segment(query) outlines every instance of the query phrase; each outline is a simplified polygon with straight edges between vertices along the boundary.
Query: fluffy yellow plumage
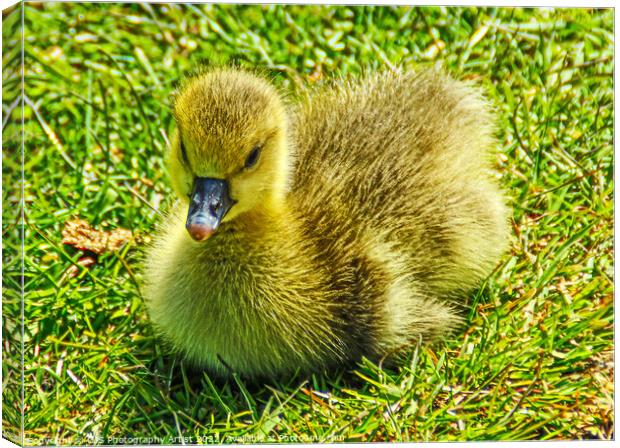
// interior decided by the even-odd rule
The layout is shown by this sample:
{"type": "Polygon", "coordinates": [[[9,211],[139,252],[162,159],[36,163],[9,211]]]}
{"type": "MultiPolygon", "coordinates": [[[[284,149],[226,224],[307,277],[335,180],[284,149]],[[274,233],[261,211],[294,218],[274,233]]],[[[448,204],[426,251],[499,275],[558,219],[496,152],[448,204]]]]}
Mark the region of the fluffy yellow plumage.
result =
{"type": "Polygon", "coordinates": [[[433,71],[376,74],[307,91],[297,105],[285,105],[274,87],[259,76],[237,69],[213,69],[186,80],[175,96],[174,112],[177,125],[168,161],[173,186],[180,200],[160,229],[146,260],[147,305],[152,321],[168,341],[195,363],[226,375],[231,369],[246,376],[271,376],[296,370],[312,370],[351,362],[365,356],[377,358],[395,352],[419,340],[429,340],[445,334],[460,321],[456,309],[459,299],[491,271],[507,245],[509,213],[491,169],[493,117],[478,90],[433,71]]]}

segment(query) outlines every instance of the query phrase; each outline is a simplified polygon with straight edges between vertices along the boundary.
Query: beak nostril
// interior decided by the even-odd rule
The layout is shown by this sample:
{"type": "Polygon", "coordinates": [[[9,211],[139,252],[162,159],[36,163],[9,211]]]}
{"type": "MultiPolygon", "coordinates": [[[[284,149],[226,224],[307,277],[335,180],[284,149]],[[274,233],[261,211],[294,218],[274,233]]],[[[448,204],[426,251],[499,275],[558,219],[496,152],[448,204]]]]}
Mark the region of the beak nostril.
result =
{"type": "Polygon", "coordinates": [[[209,206],[210,211],[213,215],[217,214],[218,211],[221,207],[221,202],[217,201],[209,206]]]}

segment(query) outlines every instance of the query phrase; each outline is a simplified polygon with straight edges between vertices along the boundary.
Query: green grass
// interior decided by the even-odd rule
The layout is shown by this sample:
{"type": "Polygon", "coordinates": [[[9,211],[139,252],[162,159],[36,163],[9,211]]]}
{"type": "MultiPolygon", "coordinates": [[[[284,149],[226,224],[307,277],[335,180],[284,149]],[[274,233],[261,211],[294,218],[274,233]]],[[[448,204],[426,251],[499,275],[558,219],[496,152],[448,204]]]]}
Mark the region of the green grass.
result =
{"type": "MultiPolygon", "coordinates": [[[[115,443],[122,437],[158,442],[201,441],[373,441],[613,438],[613,11],[580,9],[536,10],[520,9],[171,5],[27,3],[25,11],[25,160],[24,351],[25,437],[27,443],[115,443]],[[337,73],[356,73],[390,65],[430,64],[440,60],[455,76],[477,80],[497,107],[499,147],[497,166],[514,206],[512,246],[495,272],[472,297],[464,331],[436,346],[413,348],[406,361],[392,370],[365,361],[352,370],[289,379],[262,385],[236,380],[217,382],[171,355],[154,336],[145,312],[137,262],[159,216],[148,204],[163,209],[172,198],[161,161],[172,122],[168,95],[180,78],[201,63],[213,61],[264,67],[284,90],[337,73]],[[101,255],[93,267],[80,266],[81,252],[60,243],[64,221],[79,216],[101,229],[121,226],[132,230],[137,240],[119,252],[101,255]]],[[[11,109],[20,88],[18,43],[19,8],[4,13],[3,108],[12,118],[3,128],[3,236],[4,436],[20,427],[20,373],[19,137],[20,107],[11,109]]]]}

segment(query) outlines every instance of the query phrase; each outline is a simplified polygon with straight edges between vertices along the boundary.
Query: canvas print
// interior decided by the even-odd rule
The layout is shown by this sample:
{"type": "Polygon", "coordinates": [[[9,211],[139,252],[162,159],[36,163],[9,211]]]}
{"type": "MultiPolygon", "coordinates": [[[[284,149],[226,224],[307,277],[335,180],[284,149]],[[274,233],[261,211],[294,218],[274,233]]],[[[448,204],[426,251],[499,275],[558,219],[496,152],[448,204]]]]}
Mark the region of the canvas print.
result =
{"type": "Polygon", "coordinates": [[[3,10],[2,160],[3,230],[3,438],[22,446],[137,445],[613,439],[613,190],[613,9],[439,6],[25,2],[3,10]]]}

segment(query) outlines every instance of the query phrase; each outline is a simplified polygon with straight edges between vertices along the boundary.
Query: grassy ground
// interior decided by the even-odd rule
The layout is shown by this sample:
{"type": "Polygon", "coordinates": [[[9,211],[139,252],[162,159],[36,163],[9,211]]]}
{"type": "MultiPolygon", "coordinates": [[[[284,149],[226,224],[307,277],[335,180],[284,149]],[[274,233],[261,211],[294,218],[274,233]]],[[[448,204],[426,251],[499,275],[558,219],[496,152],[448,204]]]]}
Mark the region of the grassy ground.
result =
{"type": "MultiPolygon", "coordinates": [[[[117,443],[123,437],[146,442],[211,441],[374,441],[595,438],[613,438],[613,149],[613,11],[523,9],[255,6],[86,4],[26,4],[25,211],[25,318],[24,348],[25,438],[29,443],[117,443]],[[336,73],[358,73],[364,68],[442,62],[456,76],[478,80],[497,107],[501,152],[496,159],[503,183],[514,201],[513,244],[496,271],[472,297],[465,331],[437,346],[412,349],[407,361],[391,371],[365,361],[353,370],[254,386],[239,380],[216,384],[206,373],[191,370],[156,341],[145,312],[136,261],[159,215],[152,208],[164,208],[170,196],[161,158],[172,126],[168,94],[183,74],[207,60],[266,67],[284,89],[336,73]],[[137,240],[119,252],[102,254],[90,267],[81,252],[60,242],[64,222],[74,217],[81,217],[100,229],[122,227],[132,230],[137,240]]],[[[4,224],[4,409],[5,437],[19,424],[20,325],[18,234],[19,196],[18,106],[12,110],[20,79],[7,68],[18,61],[17,29],[18,10],[3,14],[5,39],[3,108],[13,121],[3,125],[4,224]]]]}

